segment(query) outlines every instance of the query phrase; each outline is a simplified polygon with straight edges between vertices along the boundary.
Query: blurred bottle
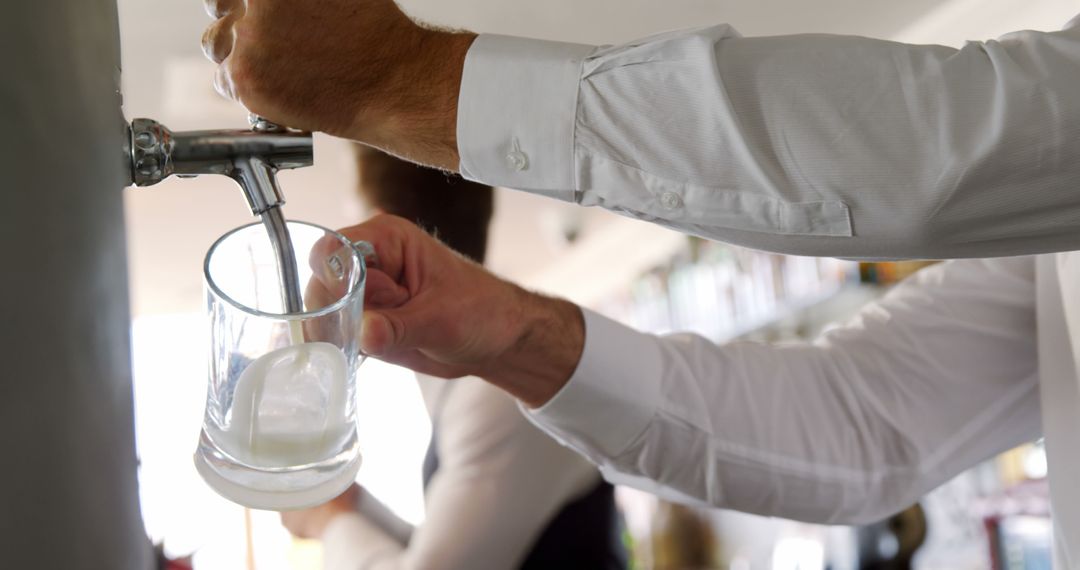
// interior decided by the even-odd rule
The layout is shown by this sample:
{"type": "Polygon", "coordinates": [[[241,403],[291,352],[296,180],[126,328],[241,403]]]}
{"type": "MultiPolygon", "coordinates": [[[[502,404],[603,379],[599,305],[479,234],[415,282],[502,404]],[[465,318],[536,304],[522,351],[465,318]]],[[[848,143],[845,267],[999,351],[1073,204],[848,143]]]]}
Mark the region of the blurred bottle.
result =
{"type": "Polygon", "coordinates": [[[714,529],[707,516],[699,510],[682,505],[660,501],[654,517],[653,544],[653,569],[658,570],[676,570],[720,568],[718,548],[714,529]]]}

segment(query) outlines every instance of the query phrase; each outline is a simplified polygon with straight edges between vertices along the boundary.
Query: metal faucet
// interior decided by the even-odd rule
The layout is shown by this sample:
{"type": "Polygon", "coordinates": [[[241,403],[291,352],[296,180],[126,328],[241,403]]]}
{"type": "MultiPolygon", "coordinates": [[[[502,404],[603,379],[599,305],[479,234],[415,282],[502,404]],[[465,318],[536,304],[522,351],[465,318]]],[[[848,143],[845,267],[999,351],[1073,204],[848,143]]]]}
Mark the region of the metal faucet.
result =
{"type": "Polygon", "coordinates": [[[252,130],[218,130],[174,132],[153,119],[137,118],[131,122],[125,155],[129,155],[130,182],[137,186],[150,186],[174,174],[183,177],[205,174],[227,175],[238,183],[254,215],[261,215],[272,207],[284,205],[285,200],[276,179],[277,170],[311,166],[313,162],[313,146],[311,134],[287,129],[254,115],[248,115],[252,130]]]}
{"type": "Polygon", "coordinates": [[[140,187],[153,185],[170,176],[191,177],[203,174],[216,174],[230,177],[239,185],[253,215],[261,217],[278,258],[283,300],[287,313],[303,312],[303,302],[297,275],[295,255],[281,208],[286,202],[276,178],[277,170],[311,166],[313,162],[313,143],[311,133],[289,130],[250,113],[251,130],[217,130],[174,132],[153,119],[135,118],[127,128],[129,136],[125,138],[124,159],[128,167],[129,183],[140,187]]]}

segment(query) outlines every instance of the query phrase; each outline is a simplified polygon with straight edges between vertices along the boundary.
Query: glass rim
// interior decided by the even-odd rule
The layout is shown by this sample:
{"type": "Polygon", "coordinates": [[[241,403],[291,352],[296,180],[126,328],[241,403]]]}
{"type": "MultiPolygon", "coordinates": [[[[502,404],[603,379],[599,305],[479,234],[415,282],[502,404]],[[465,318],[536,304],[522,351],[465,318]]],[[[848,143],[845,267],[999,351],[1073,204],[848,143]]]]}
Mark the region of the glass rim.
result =
{"type": "Polygon", "coordinates": [[[339,232],[313,223],[295,220],[286,220],[287,225],[302,225],[317,229],[334,236],[345,246],[350,250],[359,263],[359,275],[350,292],[331,304],[317,310],[297,313],[272,313],[258,310],[237,301],[225,293],[214,281],[210,274],[210,261],[213,254],[224,241],[236,234],[255,226],[263,226],[261,221],[254,222],[237,227],[227,232],[215,240],[208,250],[203,262],[204,283],[219,298],[234,308],[240,311],[256,317],[289,321],[304,320],[324,316],[342,308],[358,294],[362,294],[366,277],[366,260],[357,249],[355,245],[339,232]]]}

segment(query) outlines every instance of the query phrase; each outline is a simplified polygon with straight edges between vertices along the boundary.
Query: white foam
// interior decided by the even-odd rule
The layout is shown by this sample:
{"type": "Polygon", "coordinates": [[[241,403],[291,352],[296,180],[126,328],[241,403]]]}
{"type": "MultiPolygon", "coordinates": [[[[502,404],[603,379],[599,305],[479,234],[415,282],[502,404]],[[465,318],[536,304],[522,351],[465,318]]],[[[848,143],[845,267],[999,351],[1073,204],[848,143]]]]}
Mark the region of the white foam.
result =
{"type": "MultiPolygon", "coordinates": [[[[253,361],[238,378],[226,431],[214,437],[229,454],[252,465],[267,466],[298,466],[323,460],[334,453],[335,446],[354,429],[346,417],[346,359],[339,347],[323,342],[302,343],[273,351],[253,361]]],[[[298,328],[291,332],[295,336],[301,334],[298,328]]]]}

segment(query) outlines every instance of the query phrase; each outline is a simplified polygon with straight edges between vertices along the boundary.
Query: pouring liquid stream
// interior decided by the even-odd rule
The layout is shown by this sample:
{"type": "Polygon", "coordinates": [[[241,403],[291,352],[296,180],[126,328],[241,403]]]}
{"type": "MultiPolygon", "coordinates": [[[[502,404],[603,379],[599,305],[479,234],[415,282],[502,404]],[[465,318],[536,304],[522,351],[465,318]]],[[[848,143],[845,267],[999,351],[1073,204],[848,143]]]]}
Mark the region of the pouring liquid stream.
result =
{"type": "MultiPolygon", "coordinates": [[[[267,231],[276,258],[279,277],[281,284],[282,305],[286,313],[293,314],[304,312],[303,299],[299,281],[296,258],[288,228],[280,206],[273,206],[261,214],[261,219],[267,231]]],[[[295,337],[292,342],[298,343],[295,337]]]]}
{"type": "MultiPolygon", "coordinates": [[[[276,260],[279,277],[282,306],[287,314],[298,314],[304,311],[302,292],[300,288],[296,257],[285,218],[280,206],[274,206],[261,214],[261,220],[266,229],[276,260]]],[[[266,378],[251,378],[255,385],[251,393],[251,413],[249,417],[248,436],[248,446],[255,457],[272,454],[280,454],[283,450],[280,445],[286,442],[268,439],[260,428],[258,411],[265,395],[266,378]]],[[[293,360],[291,367],[298,372],[308,366],[311,359],[310,346],[305,346],[306,341],[301,320],[287,319],[290,342],[294,350],[293,360]]],[[[325,447],[328,427],[325,423],[315,431],[318,435],[309,432],[303,439],[308,439],[307,443],[317,449],[325,447]]]]}

